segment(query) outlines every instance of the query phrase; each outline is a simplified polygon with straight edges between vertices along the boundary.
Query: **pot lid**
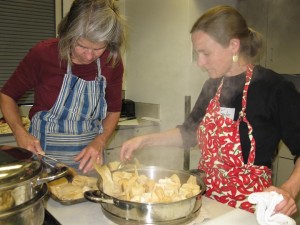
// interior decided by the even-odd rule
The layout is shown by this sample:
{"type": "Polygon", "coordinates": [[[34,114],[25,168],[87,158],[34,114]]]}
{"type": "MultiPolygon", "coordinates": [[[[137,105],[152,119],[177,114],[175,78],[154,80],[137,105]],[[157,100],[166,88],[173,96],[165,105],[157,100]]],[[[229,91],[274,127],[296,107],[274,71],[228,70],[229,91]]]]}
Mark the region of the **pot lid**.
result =
{"type": "Polygon", "coordinates": [[[25,149],[18,147],[7,146],[3,145],[2,147],[0,144],[0,189],[7,188],[14,185],[25,182],[31,179],[39,174],[42,170],[42,165],[40,161],[34,157],[35,155],[31,152],[25,149]]]}

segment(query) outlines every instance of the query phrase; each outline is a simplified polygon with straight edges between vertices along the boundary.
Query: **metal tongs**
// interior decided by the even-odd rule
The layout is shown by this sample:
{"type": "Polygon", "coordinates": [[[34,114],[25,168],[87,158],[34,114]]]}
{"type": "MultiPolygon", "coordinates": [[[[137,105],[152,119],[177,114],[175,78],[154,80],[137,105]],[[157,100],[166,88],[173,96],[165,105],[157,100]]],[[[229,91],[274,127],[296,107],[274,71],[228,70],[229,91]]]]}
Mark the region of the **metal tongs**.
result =
{"type": "Polygon", "coordinates": [[[45,160],[41,159],[43,163],[50,167],[52,169],[56,170],[59,168],[57,167],[61,168],[65,168],[63,167],[67,168],[67,167],[64,163],[60,161],[55,158],[49,156],[45,154],[39,153],[37,154],[47,159],[55,162],[55,165],[54,165],[50,163],[45,160]],[[57,164],[61,165],[61,166],[57,166],[57,164]]]}
{"type": "Polygon", "coordinates": [[[46,182],[51,181],[55,179],[57,179],[61,177],[65,177],[68,173],[69,175],[69,167],[67,166],[63,163],[56,159],[51,157],[44,154],[38,153],[38,155],[47,159],[54,161],[56,164],[54,165],[50,163],[43,159],[41,159],[41,162],[45,164],[47,168],[48,176],[42,179],[48,181],[46,182]],[[62,166],[57,166],[57,164],[59,164],[62,166]]]}
{"type": "Polygon", "coordinates": [[[135,158],[133,159],[134,162],[131,161],[133,160],[126,160],[121,162],[120,163],[117,169],[118,170],[125,168],[132,167],[134,167],[139,168],[141,165],[139,161],[135,158]]]}

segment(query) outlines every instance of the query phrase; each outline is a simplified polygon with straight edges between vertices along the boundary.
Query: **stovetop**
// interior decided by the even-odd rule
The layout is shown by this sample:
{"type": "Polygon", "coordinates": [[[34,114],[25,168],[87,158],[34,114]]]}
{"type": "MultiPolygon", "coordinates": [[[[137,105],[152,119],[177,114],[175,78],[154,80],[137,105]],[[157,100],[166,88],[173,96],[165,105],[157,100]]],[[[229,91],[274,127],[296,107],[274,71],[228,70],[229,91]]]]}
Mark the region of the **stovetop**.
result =
{"type": "Polygon", "coordinates": [[[62,225],[61,223],[57,221],[53,215],[47,210],[45,208],[45,217],[43,225],[62,225]]]}

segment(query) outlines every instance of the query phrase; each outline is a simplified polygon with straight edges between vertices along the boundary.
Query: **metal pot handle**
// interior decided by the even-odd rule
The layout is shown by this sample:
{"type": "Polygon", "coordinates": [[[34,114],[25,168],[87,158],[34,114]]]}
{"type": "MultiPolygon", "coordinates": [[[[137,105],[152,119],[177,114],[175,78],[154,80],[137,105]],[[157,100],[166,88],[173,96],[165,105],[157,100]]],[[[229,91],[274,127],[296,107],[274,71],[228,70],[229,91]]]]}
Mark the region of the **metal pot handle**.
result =
{"type": "Polygon", "coordinates": [[[36,184],[38,185],[49,182],[62,177],[65,177],[69,172],[67,167],[57,167],[56,169],[51,172],[54,172],[47,175],[49,176],[45,177],[41,177],[37,179],[36,184]]]}
{"type": "Polygon", "coordinates": [[[205,171],[198,169],[191,169],[187,171],[190,172],[192,174],[198,175],[201,179],[203,179],[207,176],[206,175],[205,171]]]}
{"type": "Polygon", "coordinates": [[[114,204],[114,200],[112,199],[108,199],[101,197],[100,198],[101,194],[100,191],[90,190],[92,191],[88,191],[84,192],[84,196],[87,200],[97,203],[103,203],[114,204]]]}

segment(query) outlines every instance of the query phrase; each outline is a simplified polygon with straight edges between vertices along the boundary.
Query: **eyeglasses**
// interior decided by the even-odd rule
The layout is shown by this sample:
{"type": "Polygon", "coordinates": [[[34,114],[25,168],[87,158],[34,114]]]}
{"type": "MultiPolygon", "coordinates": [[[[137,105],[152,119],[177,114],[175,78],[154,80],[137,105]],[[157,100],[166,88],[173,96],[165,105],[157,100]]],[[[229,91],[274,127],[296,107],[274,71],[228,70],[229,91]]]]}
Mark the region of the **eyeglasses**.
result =
{"type": "Polygon", "coordinates": [[[77,42],[75,46],[76,47],[81,51],[84,52],[92,52],[96,54],[105,50],[107,46],[107,44],[103,45],[105,46],[101,46],[98,48],[89,48],[85,46],[84,46],[77,42]]]}

